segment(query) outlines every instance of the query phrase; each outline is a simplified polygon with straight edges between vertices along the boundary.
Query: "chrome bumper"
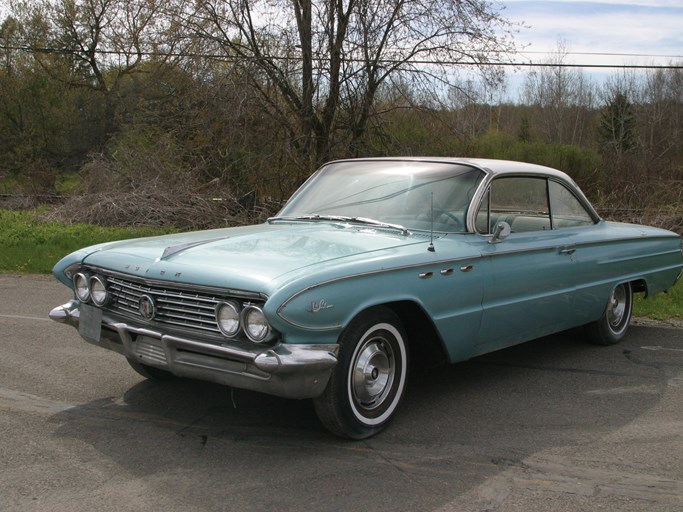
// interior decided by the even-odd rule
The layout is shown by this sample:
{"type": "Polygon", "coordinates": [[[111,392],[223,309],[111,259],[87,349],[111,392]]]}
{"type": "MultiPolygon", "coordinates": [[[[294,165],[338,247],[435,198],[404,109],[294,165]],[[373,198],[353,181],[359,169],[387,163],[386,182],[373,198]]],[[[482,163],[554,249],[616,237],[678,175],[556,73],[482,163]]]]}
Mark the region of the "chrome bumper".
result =
{"type": "Polygon", "coordinates": [[[52,320],[70,325],[78,329],[81,336],[90,343],[119,353],[134,361],[166,370],[177,376],[199,379],[284,397],[301,399],[317,397],[324,391],[333,368],[336,364],[339,346],[335,344],[317,345],[278,344],[272,347],[256,347],[248,350],[237,348],[223,344],[190,339],[135,326],[109,317],[100,309],[73,300],[53,309],[49,315],[52,320]]]}

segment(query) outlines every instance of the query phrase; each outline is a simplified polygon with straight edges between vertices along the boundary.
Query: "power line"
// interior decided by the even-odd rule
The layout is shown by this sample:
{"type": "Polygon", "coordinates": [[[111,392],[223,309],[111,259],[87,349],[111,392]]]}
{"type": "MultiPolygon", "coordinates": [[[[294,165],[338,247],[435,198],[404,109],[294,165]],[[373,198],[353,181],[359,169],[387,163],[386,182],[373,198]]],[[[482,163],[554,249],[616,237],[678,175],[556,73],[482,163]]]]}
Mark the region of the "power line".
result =
{"type": "MultiPolygon", "coordinates": [[[[581,52],[569,51],[567,52],[562,52],[562,55],[571,55],[594,56],[621,57],[653,58],[683,59],[683,55],[663,54],[626,53],[608,52],[581,52]]],[[[518,53],[525,54],[549,55],[553,52],[539,51],[528,51],[526,50],[518,53]]]]}
{"type": "MultiPolygon", "coordinates": [[[[677,64],[634,64],[614,63],[600,64],[578,63],[556,63],[525,61],[487,61],[479,62],[456,60],[434,60],[410,59],[404,62],[421,65],[472,66],[534,68],[577,68],[610,69],[659,70],[672,70],[683,69],[683,63],[677,64]]],[[[128,52],[120,50],[105,50],[99,49],[92,51],[94,55],[128,57],[171,58],[202,58],[218,60],[226,62],[238,62],[246,58],[222,54],[173,52],[128,52]]],[[[79,49],[36,47],[13,45],[0,45],[0,50],[62,55],[73,55],[80,54],[79,49]]],[[[300,61],[302,57],[294,56],[265,56],[260,59],[283,61],[300,61]]],[[[581,53],[570,53],[575,55],[608,56],[640,56],[636,54],[615,54],[595,52],[585,52],[581,53]]],[[[387,58],[378,60],[379,64],[391,65],[400,64],[404,60],[387,58]]],[[[350,58],[346,62],[364,63],[364,59],[350,58]]],[[[656,57],[653,55],[644,55],[640,57],[656,57]]],[[[542,53],[540,52],[523,52],[527,53],[542,53]]]]}
{"type": "Polygon", "coordinates": [[[607,69],[611,69],[658,70],[670,70],[683,69],[683,64],[656,65],[619,64],[584,64],[562,63],[543,63],[523,62],[521,63],[490,63],[486,65],[494,65],[513,67],[540,67],[545,68],[549,67],[554,68],[584,68],[607,69]]]}

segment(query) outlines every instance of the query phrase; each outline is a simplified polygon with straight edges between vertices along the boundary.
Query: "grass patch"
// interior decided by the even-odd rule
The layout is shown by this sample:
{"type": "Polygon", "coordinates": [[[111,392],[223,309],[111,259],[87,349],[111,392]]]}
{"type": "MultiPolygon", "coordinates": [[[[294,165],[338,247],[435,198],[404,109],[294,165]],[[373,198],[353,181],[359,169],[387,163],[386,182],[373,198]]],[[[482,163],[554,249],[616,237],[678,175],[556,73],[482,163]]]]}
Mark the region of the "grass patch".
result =
{"type": "Polygon", "coordinates": [[[52,222],[44,222],[39,219],[40,211],[12,211],[0,210],[0,271],[30,273],[49,273],[56,262],[66,255],[80,248],[109,241],[157,235],[173,232],[175,230],[143,227],[133,228],[108,228],[84,224],[67,224],[52,222]]]}
{"type": "Polygon", "coordinates": [[[683,278],[681,278],[675,286],[666,293],[661,293],[651,297],[644,299],[642,294],[637,294],[634,299],[634,315],[659,320],[667,320],[673,318],[683,320],[683,278]]]}
{"type": "Polygon", "coordinates": [[[83,185],[82,180],[78,173],[72,172],[58,174],[55,185],[55,190],[57,194],[70,194],[78,191],[83,185]]]}

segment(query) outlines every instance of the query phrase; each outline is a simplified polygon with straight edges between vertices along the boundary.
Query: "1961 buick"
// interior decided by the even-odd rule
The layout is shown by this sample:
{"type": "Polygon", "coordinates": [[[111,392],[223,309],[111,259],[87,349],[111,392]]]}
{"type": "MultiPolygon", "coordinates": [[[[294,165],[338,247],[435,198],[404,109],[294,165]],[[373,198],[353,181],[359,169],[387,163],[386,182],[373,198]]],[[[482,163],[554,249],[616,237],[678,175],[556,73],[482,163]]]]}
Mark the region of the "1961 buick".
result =
{"type": "Polygon", "coordinates": [[[380,432],[394,416],[406,390],[410,365],[455,362],[580,325],[595,343],[612,344],[622,340],[630,323],[633,293],[652,295],[672,287],[683,271],[682,238],[667,230],[603,221],[573,181],[558,170],[519,162],[450,158],[385,158],[337,161],[325,165],[305,183],[278,214],[261,225],[196,232],[102,244],[73,252],[55,265],[54,276],[74,290],[74,299],[50,312],[51,319],[73,325],[87,342],[121,353],[135,370],[147,378],[189,377],[296,399],[312,398],[320,420],[334,434],[359,440],[380,432]]]}

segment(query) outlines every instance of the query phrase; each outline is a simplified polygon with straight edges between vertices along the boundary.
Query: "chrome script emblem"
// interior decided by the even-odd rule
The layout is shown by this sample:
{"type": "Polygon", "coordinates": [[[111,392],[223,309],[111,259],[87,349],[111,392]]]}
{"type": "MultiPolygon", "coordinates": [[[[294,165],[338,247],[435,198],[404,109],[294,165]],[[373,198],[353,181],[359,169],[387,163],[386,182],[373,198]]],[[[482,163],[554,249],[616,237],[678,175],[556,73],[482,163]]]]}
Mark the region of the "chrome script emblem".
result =
{"type": "Polygon", "coordinates": [[[334,305],[328,304],[325,299],[321,299],[320,301],[315,301],[311,302],[311,307],[310,312],[315,313],[319,312],[323,310],[330,309],[334,308],[334,305]]]}
{"type": "Polygon", "coordinates": [[[153,320],[156,314],[156,305],[153,298],[148,295],[142,295],[139,301],[138,310],[143,318],[146,320],[153,320]]]}

